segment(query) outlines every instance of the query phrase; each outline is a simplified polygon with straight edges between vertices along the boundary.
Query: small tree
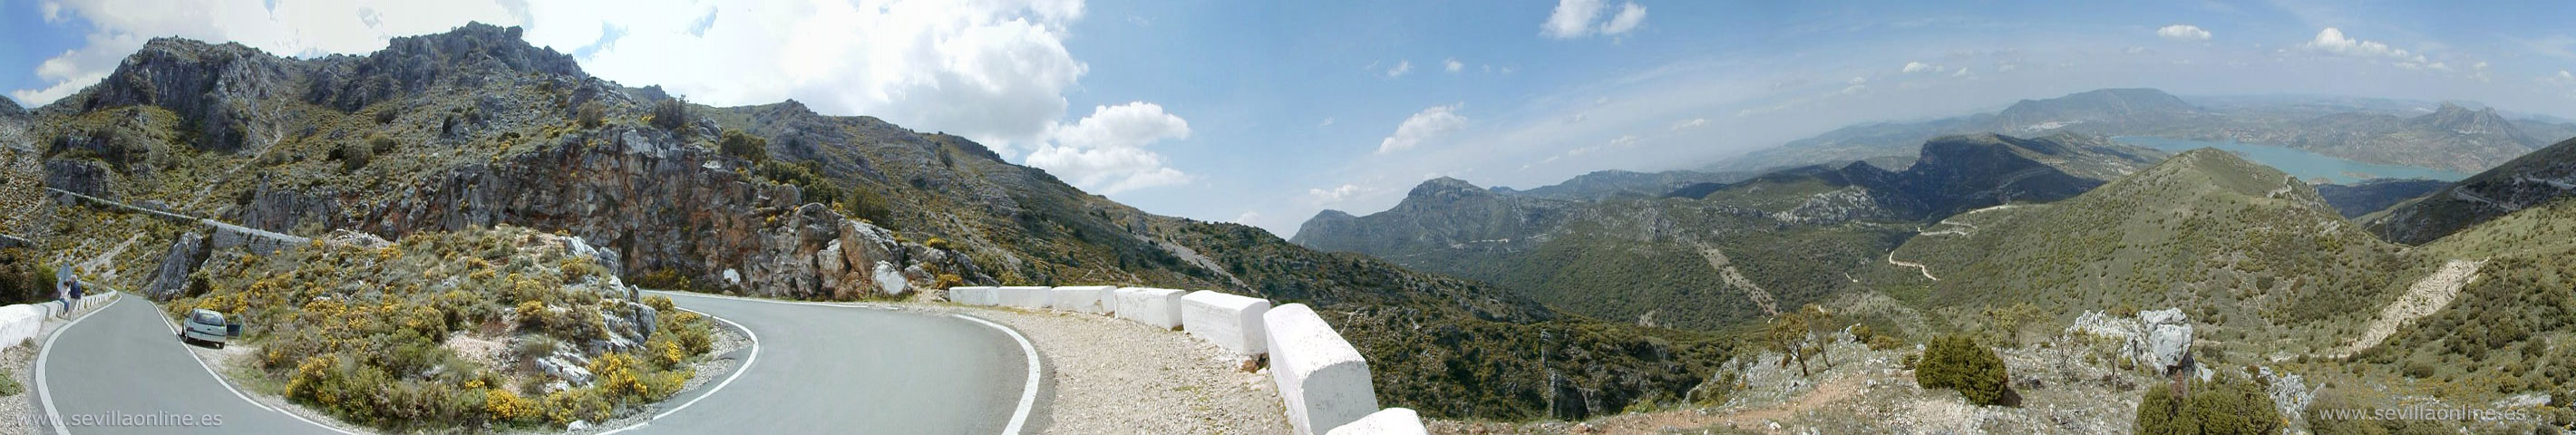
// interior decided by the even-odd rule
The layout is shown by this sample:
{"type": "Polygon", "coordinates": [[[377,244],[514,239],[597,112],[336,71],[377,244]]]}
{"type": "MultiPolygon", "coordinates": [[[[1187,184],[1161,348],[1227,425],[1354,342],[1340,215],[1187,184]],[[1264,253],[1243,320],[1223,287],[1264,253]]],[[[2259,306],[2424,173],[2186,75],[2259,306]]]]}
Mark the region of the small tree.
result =
{"type": "Polygon", "coordinates": [[[1813,344],[1816,355],[1820,363],[1829,367],[1833,367],[1829,355],[1829,345],[1832,340],[1826,339],[1838,332],[1840,328],[1833,315],[1817,304],[1808,304],[1800,309],[1801,315],[1805,317],[1808,335],[1813,344]]]}
{"type": "Polygon", "coordinates": [[[1934,339],[1926,344],[1924,354],[1917,366],[1916,377],[1919,386],[1926,388],[1949,388],[1960,392],[1970,403],[1978,405],[2012,405],[2007,399],[2009,394],[2007,370],[2001,359],[1992,349],[1980,345],[1966,335],[1951,335],[1934,339]]]}
{"type": "Polygon", "coordinates": [[[1810,374],[1805,355],[1807,351],[1805,344],[1809,333],[1807,320],[1803,314],[1794,312],[1775,316],[1765,335],[1772,348],[1783,353],[1784,363],[1793,361],[1799,366],[1802,378],[1810,374]]]}

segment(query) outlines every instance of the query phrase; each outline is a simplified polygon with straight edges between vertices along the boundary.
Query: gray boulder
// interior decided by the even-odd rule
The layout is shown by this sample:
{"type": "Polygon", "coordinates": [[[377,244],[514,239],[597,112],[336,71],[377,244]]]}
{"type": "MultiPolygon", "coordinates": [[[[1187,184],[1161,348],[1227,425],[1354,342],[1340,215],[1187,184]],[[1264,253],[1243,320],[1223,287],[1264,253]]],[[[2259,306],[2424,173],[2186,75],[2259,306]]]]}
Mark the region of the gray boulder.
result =
{"type": "Polygon", "coordinates": [[[180,296],[189,281],[189,276],[203,264],[209,255],[209,251],[206,237],[196,232],[189,232],[183,234],[171,245],[143,290],[145,295],[155,300],[168,300],[180,296]]]}
{"type": "Polygon", "coordinates": [[[2192,340],[2192,326],[2187,316],[2178,308],[2139,312],[2140,327],[2138,336],[2132,338],[2136,351],[2135,360],[2142,365],[2162,372],[2183,366],[2189,353],[2192,340]]]}

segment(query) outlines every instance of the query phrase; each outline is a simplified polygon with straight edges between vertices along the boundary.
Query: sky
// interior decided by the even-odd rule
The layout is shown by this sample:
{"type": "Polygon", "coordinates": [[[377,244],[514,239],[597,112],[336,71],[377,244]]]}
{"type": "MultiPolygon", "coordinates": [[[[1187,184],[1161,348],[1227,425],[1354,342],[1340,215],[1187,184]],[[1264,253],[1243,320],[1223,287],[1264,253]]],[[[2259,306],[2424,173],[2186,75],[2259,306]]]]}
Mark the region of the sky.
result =
{"type": "Polygon", "coordinates": [[[525,27],[527,42],[573,54],[589,74],[631,86],[660,85],[697,103],[731,107],[795,99],[826,115],[873,115],[919,131],[957,134],[987,144],[1012,162],[1039,167],[1083,189],[1153,213],[1258,226],[1285,237],[1321,209],[1364,214],[1387,209],[1423,180],[1447,175],[1484,186],[1539,187],[1597,170],[1693,169],[1745,152],[1859,123],[1932,119],[2097,88],[2152,87],[2183,95],[2322,95],[2472,101],[2515,112],[2576,119],[2576,32],[2556,22],[2576,14],[2576,2],[2213,1],[2209,2],[1917,1],[1800,2],[1647,0],[1271,2],[1020,0],[879,1],[497,0],[0,0],[0,94],[32,108],[96,83],[147,40],[164,36],[235,42],[295,58],[373,52],[393,37],[446,31],[469,21],[525,27]]]}

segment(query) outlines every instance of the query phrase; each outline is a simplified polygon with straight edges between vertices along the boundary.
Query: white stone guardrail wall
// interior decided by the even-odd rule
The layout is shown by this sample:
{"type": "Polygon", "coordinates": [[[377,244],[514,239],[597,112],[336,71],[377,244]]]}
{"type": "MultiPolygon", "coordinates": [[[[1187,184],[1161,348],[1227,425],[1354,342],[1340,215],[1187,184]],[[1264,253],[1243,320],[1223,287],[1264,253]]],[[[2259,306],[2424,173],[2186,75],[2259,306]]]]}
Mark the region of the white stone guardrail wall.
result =
{"type": "Polygon", "coordinates": [[[1416,412],[1405,408],[1378,408],[1365,358],[1305,304],[1289,304],[1273,308],[1268,300],[1210,291],[1184,292],[1180,290],[1136,287],[1075,286],[1071,287],[958,287],[948,289],[948,299],[959,304],[1052,310],[1107,315],[1165,329],[1177,329],[1248,358],[1269,357],[1271,374],[1297,435],[1412,435],[1428,433],[1416,412]]]}
{"type": "MultiPolygon", "coordinates": [[[[0,349],[6,349],[27,342],[38,334],[46,320],[65,314],[64,305],[59,301],[46,301],[41,303],[19,304],[0,306],[0,349]]],[[[111,290],[85,296],[71,307],[74,313],[95,309],[109,303],[117,293],[111,290]]]]}

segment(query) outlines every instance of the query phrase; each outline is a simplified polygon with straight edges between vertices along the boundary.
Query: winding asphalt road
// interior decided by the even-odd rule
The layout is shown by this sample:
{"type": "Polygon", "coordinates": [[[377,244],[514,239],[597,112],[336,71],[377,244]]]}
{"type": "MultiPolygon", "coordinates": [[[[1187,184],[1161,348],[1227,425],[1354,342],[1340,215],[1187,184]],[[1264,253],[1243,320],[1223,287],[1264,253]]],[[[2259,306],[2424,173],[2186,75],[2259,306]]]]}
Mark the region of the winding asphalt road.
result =
{"type": "MultiPolygon", "coordinates": [[[[609,433],[1001,433],[1025,431],[1042,376],[1026,340],[1000,326],[972,318],[889,309],[785,302],[657,292],[671,297],[679,306],[717,317],[750,332],[757,344],[732,356],[747,363],[741,369],[655,406],[653,420],[609,433]]],[[[52,433],[181,433],[204,432],[280,434],[337,433],[330,429],[254,403],[227,387],[180,343],[154,305],[130,296],[60,329],[37,361],[38,403],[59,420],[52,433]],[[175,426],[182,416],[201,420],[210,414],[220,419],[220,426],[175,426]],[[158,426],[115,424],[138,416],[166,423],[158,426]]]]}

